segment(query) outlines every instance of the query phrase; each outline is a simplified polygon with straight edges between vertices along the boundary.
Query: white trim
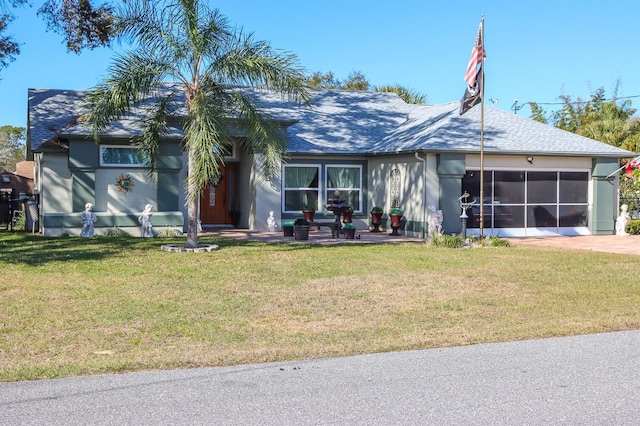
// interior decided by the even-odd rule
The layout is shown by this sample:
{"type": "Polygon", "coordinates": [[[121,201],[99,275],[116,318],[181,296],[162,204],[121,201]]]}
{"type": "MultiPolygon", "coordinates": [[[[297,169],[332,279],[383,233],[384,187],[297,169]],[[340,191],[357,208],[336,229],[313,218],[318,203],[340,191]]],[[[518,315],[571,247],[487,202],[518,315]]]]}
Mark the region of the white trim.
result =
{"type": "MultiPolygon", "coordinates": [[[[492,235],[510,237],[539,236],[560,235],[591,235],[591,217],[593,209],[593,186],[591,170],[583,168],[568,169],[546,168],[528,168],[524,169],[501,167],[492,167],[490,168],[485,168],[484,172],[509,171],[522,171],[525,175],[524,186],[524,203],[506,203],[505,206],[525,207],[524,215],[525,225],[527,221],[527,207],[532,204],[554,206],[556,210],[564,205],[577,205],[586,206],[587,210],[587,227],[553,227],[497,228],[490,227],[484,229],[486,235],[492,235]],[[537,173],[540,172],[550,172],[556,174],[556,202],[542,203],[528,203],[528,193],[529,188],[528,181],[528,173],[537,173]],[[586,202],[562,202],[558,201],[560,194],[560,184],[559,173],[587,173],[587,193],[586,202]]],[[[478,235],[481,228],[467,228],[467,234],[478,235]]],[[[489,206],[492,212],[495,205],[503,205],[491,202],[485,205],[485,209],[489,206]]],[[[465,170],[465,173],[472,171],[479,171],[477,167],[470,167],[465,170]]],[[[492,199],[494,196],[494,188],[492,187],[492,199]]],[[[492,184],[496,182],[492,179],[492,184]]]]}
{"type": "MultiPolygon", "coordinates": [[[[359,197],[358,201],[359,205],[359,209],[353,211],[356,213],[362,213],[363,203],[363,166],[360,164],[324,164],[324,195],[329,191],[328,182],[328,168],[344,168],[359,169],[359,173],[360,187],[358,188],[359,192],[359,197]]],[[[348,188],[330,188],[334,190],[349,191],[355,188],[348,188]]]]}
{"type": "Polygon", "coordinates": [[[323,166],[322,164],[314,163],[294,163],[290,164],[282,164],[282,186],[281,209],[282,213],[299,213],[301,210],[285,210],[285,206],[286,196],[285,192],[288,190],[296,191],[311,190],[316,189],[318,193],[318,207],[323,206],[324,204],[323,199],[322,186],[321,188],[323,166]],[[293,187],[289,188],[285,186],[286,176],[286,168],[293,168],[296,167],[308,167],[317,168],[318,172],[318,188],[305,188],[293,187]]]}

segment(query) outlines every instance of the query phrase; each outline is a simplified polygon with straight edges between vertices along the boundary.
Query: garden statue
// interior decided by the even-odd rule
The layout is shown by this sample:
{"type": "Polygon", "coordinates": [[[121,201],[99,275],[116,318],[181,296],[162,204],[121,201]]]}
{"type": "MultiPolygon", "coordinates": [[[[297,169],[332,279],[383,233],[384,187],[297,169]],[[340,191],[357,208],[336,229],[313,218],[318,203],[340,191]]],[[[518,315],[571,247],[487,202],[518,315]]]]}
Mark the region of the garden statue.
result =
{"type": "Polygon", "coordinates": [[[443,215],[442,210],[436,210],[436,206],[430,205],[428,208],[429,215],[428,220],[428,233],[430,237],[438,236],[442,235],[442,229],[443,215]]]}
{"type": "Polygon", "coordinates": [[[81,237],[94,237],[94,224],[97,220],[96,215],[92,212],[93,206],[91,203],[85,203],[85,210],[81,214],[81,222],[82,224],[81,237]]]}
{"type": "Polygon", "coordinates": [[[628,212],[628,206],[624,203],[620,208],[620,214],[616,221],[616,235],[625,236],[630,235],[626,232],[626,228],[630,221],[630,216],[628,212]]]}
{"type": "Polygon", "coordinates": [[[269,216],[267,219],[268,231],[271,232],[275,232],[276,230],[276,226],[277,226],[275,217],[274,216],[274,212],[272,211],[269,212],[269,216]]]}
{"type": "Polygon", "coordinates": [[[153,207],[151,204],[147,204],[144,210],[140,216],[139,215],[138,222],[140,223],[141,237],[146,237],[150,238],[154,236],[153,233],[153,227],[151,221],[152,211],[153,207]]]}

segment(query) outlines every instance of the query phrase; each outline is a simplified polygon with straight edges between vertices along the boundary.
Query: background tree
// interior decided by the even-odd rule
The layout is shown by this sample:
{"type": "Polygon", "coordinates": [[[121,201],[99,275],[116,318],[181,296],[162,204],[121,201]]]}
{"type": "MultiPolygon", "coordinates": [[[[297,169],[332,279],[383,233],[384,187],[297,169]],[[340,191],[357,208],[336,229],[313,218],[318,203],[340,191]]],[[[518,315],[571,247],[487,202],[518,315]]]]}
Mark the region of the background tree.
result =
{"type": "Polygon", "coordinates": [[[548,117],[544,109],[534,102],[529,103],[532,110],[531,119],[547,123],[556,127],[618,147],[637,152],[640,148],[640,123],[634,116],[636,109],[632,108],[630,100],[618,101],[615,96],[607,101],[604,89],[600,88],[593,93],[588,101],[578,98],[574,101],[571,96],[563,95],[559,97],[562,104],[560,109],[551,113],[548,117]]]}
{"type": "Polygon", "coordinates": [[[416,91],[412,91],[399,85],[372,86],[363,73],[359,71],[354,71],[348,75],[347,80],[342,81],[335,77],[334,73],[330,71],[324,74],[319,72],[314,72],[311,76],[307,77],[307,85],[313,89],[332,89],[345,90],[364,91],[389,92],[394,93],[401,97],[405,102],[415,104],[424,104],[426,101],[426,96],[416,91]]]}
{"type": "Polygon", "coordinates": [[[407,103],[412,104],[426,104],[426,95],[418,93],[420,92],[410,90],[402,86],[398,85],[388,85],[386,86],[378,86],[374,87],[374,91],[379,92],[390,92],[396,94],[407,103]]]}
{"type": "MultiPolygon", "coordinates": [[[[113,3],[94,4],[89,0],[45,0],[37,11],[47,25],[48,29],[63,36],[68,51],[78,53],[85,48],[92,49],[98,47],[109,46],[112,39],[113,3]]],[[[15,13],[18,8],[26,6],[31,7],[31,3],[26,0],[0,0],[0,70],[7,67],[20,53],[20,43],[11,36],[5,33],[16,16],[15,13]]]]}
{"type": "Polygon", "coordinates": [[[16,163],[25,160],[26,156],[25,133],[27,129],[20,127],[6,126],[0,126],[0,172],[9,171],[14,172],[16,169],[16,163]]]}
{"type": "Polygon", "coordinates": [[[135,141],[151,169],[155,170],[158,147],[169,120],[173,117],[176,103],[182,102],[186,110],[186,116],[180,117],[185,135],[183,142],[188,155],[186,192],[187,204],[187,247],[197,247],[197,210],[199,194],[208,182],[220,175],[224,162],[224,152],[236,140],[229,132],[240,123],[246,130],[246,137],[239,140],[243,148],[256,154],[266,177],[280,172],[280,159],[286,151],[286,134],[262,113],[249,95],[233,88],[237,86],[251,86],[278,92],[300,102],[308,103],[304,74],[296,55],[274,51],[267,42],[253,40],[252,36],[231,28],[226,18],[199,0],[177,0],[168,4],[161,1],[131,0],[116,15],[113,28],[118,38],[126,39],[135,49],[116,59],[101,83],[94,88],[88,98],[89,120],[97,140],[113,121],[123,116],[133,108],[145,103],[144,131],[135,141]],[[182,90],[167,90],[166,81],[177,82],[182,90]]]}
{"type": "Polygon", "coordinates": [[[349,74],[347,80],[343,81],[336,78],[332,71],[330,71],[324,74],[317,72],[313,73],[310,77],[307,77],[306,83],[309,88],[316,89],[323,89],[328,90],[332,89],[345,90],[358,90],[365,91],[369,90],[370,84],[362,72],[358,71],[354,71],[349,74]]]}

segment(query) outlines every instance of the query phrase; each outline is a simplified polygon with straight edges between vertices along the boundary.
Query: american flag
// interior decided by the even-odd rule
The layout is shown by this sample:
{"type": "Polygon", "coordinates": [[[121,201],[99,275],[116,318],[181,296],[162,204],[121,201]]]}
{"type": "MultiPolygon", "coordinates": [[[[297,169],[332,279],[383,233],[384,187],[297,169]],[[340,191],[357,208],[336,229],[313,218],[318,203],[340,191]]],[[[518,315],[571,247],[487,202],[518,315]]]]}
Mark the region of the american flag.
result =
{"type": "Polygon", "coordinates": [[[635,169],[640,168],[640,156],[639,156],[625,164],[625,174],[627,175],[631,175],[635,169]]]}
{"type": "Polygon", "coordinates": [[[470,87],[474,87],[476,82],[477,76],[477,71],[478,65],[480,65],[486,57],[486,53],[484,49],[482,37],[482,24],[480,24],[476,38],[475,43],[472,50],[469,62],[465,75],[464,79],[470,87]]]}

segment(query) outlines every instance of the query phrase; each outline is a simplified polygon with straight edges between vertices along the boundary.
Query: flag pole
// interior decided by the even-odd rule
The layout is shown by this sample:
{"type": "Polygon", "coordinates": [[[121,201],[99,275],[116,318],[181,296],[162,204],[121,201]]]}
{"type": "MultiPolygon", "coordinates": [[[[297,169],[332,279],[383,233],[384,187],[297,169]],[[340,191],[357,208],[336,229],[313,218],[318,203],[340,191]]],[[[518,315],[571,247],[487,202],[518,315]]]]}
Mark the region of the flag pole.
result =
{"type": "Polygon", "coordinates": [[[482,14],[481,21],[481,66],[480,95],[481,99],[480,120],[480,196],[480,238],[484,238],[484,88],[485,84],[484,77],[484,58],[485,54],[484,45],[484,14],[482,14]]]}

